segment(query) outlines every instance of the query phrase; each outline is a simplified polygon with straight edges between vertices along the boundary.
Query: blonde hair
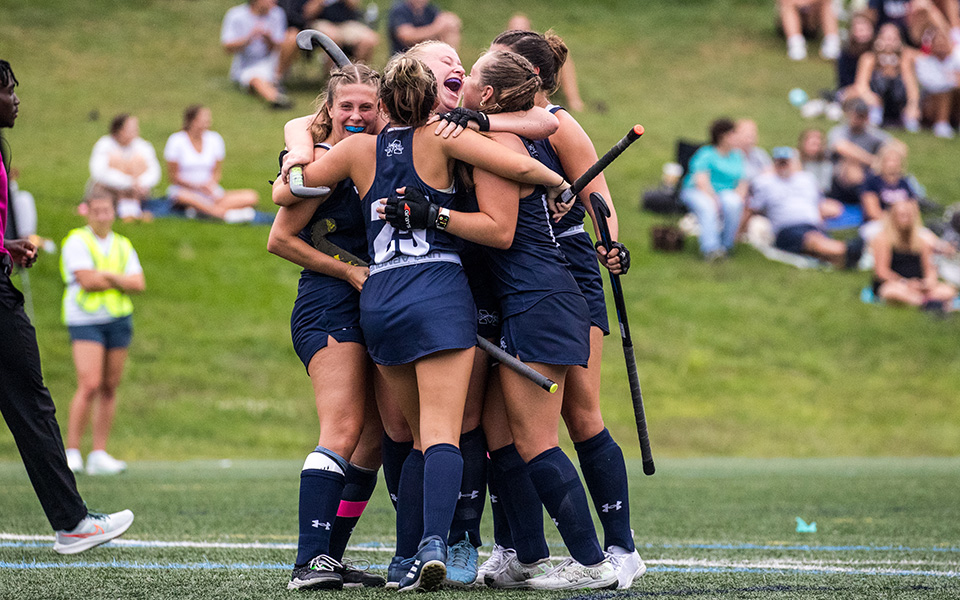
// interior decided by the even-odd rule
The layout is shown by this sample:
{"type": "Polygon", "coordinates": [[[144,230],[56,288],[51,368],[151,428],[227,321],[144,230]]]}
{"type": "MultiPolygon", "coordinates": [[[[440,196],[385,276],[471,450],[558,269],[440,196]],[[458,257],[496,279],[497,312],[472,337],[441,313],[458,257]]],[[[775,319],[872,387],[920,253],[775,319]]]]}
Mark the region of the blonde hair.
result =
{"type": "Polygon", "coordinates": [[[880,174],[882,165],[886,157],[890,155],[896,155],[900,157],[901,161],[901,170],[905,173],[907,166],[906,162],[907,156],[906,146],[899,142],[890,142],[883,145],[878,151],[873,166],[873,171],[880,174]]]}
{"type": "Polygon", "coordinates": [[[361,64],[351,64],[332,71],[329,77],[326,90],[316,98],[316,111],[314,117],[310,123],[309,128],[315,143],[321,142],[329,137],[333,127],[332,117],[330,112],[340,87],[345,85],[356,84],[367,85],[379,91],[380,74],[368,66],[361,64]]]}
{"type": "Polygon", "coordinates": [[[389,115],[392,124],[401,126],[420,127],[429,119],[436,101],[438,90],[436,78],[430,69],[421,61],[405,53],[396,55],[386,65],[380,87],[380,102],[389,115]]]}
{"type": "Polygon", "coordinates": [[[534,106],[536,93],[541,89],[542,82],[530,61],[515,52],[501,51],[488,52],[488,59],[479,75],[481,85],[493,87],[493,104],[483,109],[485,113],[514,112],[528,110],[534,106]]]}
{"type": "Polygon", "coordinates": [[[889,242],[892,249],[912,253],[920,253],[923,248],[923,240],[920,233],[922,225],[919,208],[916,202],[910,200],[900,202],[888,208],[883,215],[883,233],[889,242]],[[899,205],[908,206],[913,213],[913,218],[908,229],[903,230],[898,227],[894,215],[895,210],[900,210],[899,205]]]}

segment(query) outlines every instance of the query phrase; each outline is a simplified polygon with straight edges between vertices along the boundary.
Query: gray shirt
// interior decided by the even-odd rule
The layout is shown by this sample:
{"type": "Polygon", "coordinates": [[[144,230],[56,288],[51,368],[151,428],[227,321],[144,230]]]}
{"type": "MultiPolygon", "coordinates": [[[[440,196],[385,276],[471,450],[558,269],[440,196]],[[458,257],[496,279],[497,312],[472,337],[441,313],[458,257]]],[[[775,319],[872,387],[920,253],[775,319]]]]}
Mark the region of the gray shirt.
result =
{"type": "Polygon", "coordinates": [[[817,186],[816,180],[807,172],[802,171],[791,174],[788,178],[783,178],[774,173],[761,174],[754,182],[753,193],[749,201],[750,210],[767,215],[775,234],[788,227],[799,225],[821,226],[822,220],[818,206],[823,197],[817,186]]]}
{"type": "Polygon", "coordinates": [[[868,125],[860,132],[853,132],[848,124],[844,123],[832,128],[829,132],[827,138],[827,144],[829,149],[834,153],[832,160],[836,161],[838,158],[836,154],[836,147],[839,142],[843,140],[849,141],[872,154],[876,154],[880,148],[892,138],[889,134],[872,125],[868,125]]]}

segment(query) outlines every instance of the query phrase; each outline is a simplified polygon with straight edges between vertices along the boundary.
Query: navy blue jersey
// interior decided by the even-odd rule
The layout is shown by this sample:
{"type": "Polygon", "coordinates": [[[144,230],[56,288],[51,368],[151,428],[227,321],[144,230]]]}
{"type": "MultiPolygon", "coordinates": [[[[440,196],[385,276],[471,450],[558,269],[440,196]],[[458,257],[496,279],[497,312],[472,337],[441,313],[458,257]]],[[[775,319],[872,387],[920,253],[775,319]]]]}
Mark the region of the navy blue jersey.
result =
{"type": "MultiPolygon", "coordinates": [[[[546,296],[554,293],[569,291],[580,293],[575,281],[567,268],[567,262],[558,246],[551,225],[544,186],[537,186],[531,194],[520,199],[516,230],[511,248],[505,250],[485,247],[496,283],[497,293],[500,298],[503,318],[525,311],[546,296]]],[[[533,142],[524,140],[528,153],[536,159],[538,152],[533,142]]]]}
{"type": "MultiPolygon", "coordinates": [[[[347,179],[340,182],[331,193],[329,197],[320,204],[308,223],[299,233],[298,237],[314,247],[314,237],[321,234],[331,243],[369,263],[365,233],[364,215],[361,207],[359,195],[352,180],[347,179]]],[[[326,144],[315,145],[329,150],[330,146],[326,144]]]]}
{"type": "MultiPolygon", "coordinates": [[[[568,181],[572,181],[564,171],[560,160],[548,138],[541,140],[536,140],[532,142],[538,153],[538,160],[550,169],[564,177],[568,181]]],[[[571,228],[582,225],[586,211],[584,205],[578,198],[570,211],[563,216],[559,222],[553,224],[554,234],[559,235],[571,228]]],[[[553,115],[564,108],[560,106],[550,104],[547,108],[553,115]]]]}
{"type": "Polygon", "coordinates": [[[362,208],[367,211],[367,235],[369,254],[374,264],[379,264],[401,256],[420,257],[432,252],[458,252],[462,245],[459,239],[444,232],[433,229],[399,230],[378,217],[376,210],[380,199],[393,195],[398,187],[410,187],[419,189],[429,200],[442,207],[453,208],[456,195],[454,191],[442,191],[434,189],[421,180],[416,172],[413,161],[413,127],[387,127],[377,137],[376,172],[372,186],[362,201],[362,208]]]}

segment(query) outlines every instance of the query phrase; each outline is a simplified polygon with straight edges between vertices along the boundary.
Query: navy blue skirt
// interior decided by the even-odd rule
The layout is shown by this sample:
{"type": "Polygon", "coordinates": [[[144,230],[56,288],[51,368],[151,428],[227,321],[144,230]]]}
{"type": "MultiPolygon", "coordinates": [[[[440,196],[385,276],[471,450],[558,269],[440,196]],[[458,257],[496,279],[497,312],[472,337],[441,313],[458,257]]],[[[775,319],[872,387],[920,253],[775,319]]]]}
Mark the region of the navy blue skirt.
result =
{"type": "Polygon", "coordinates": [[[472,348],[476,345],[477,323],[477,312],[464,271],[459,264],[451,262],[431,262],[400,267],[375,272],[367,279],[360,297],[360,321],[368,351],[375,363],[382,365],[398,365],[411,363],[422,357],[444,350],[472,348]]]}
{"type": "Polygon", "coordinates": [[[556,238],[561,250],[569,263],[568,269],[574,277],[587,303],[591,324],[601,329],[605,335],[609,334],[609,326],[599,262],[590,236],[585,231],[577,234],[556,238]]]}
{"type": "Polygon", "coordinates": [[[338,343],[355,342],[364,345],[365,341],[360,325],[360,295],[354,287],[344,280],[307,271],[302,273],[298,286],[298,293],[291,316],[291,332],[295,351],[306,368],[315,353],[327,346],[329,337],[333,337],[338,343]]]}
{"type": "Polygon", "coordinates": [[[544,297],[527,310],[504,318],[502,322],[501,348],[511,355],[517,357],[523,362],[534,362],[546,364],[580,366],[586,368],[590,353],[590,327],[588,307],[582,294],[573,292],[558,292],[544,297]]]}

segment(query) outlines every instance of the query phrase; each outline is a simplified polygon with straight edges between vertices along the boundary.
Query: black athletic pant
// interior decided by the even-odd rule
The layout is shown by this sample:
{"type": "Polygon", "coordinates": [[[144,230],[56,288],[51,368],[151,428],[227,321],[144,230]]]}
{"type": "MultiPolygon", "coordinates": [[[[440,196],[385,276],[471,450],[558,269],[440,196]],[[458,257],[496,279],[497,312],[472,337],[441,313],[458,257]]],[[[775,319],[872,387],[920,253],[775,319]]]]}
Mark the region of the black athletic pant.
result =
{"type": "Polygon", "coordinates": [[[0,267],[0,412],[12,432],[30,479],[46,515],[54,530],[72,529],[86,516],[87,510],[78,492],[75,479],[67,464],[60,430],[55,417],[55,406],[47,388],[43,384],[36,333],[23,308],[23,296],[11,283],[7,271],[9,257],[2,255],[6,260],[0,267]]]}

